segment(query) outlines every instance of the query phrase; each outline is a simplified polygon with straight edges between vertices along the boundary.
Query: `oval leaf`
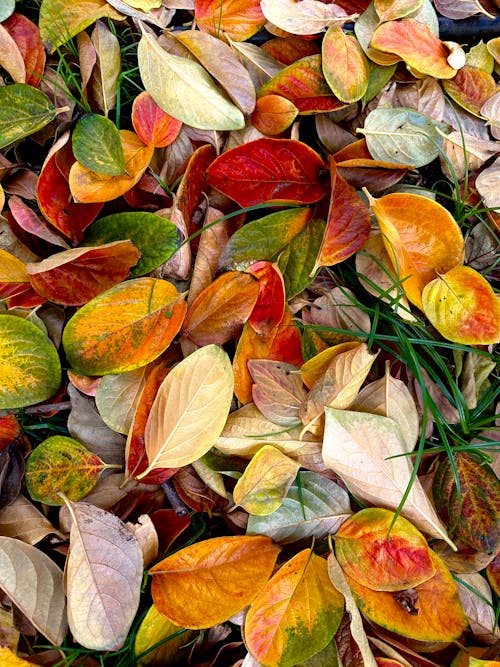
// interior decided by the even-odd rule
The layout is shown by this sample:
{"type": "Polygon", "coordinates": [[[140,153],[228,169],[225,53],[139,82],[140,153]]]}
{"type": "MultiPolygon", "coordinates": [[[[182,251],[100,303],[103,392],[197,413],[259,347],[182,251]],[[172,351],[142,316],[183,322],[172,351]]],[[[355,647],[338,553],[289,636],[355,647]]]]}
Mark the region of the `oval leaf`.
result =
{"type": "Polygon", "coordinates": [[[86,449],[81,443],[69,437],[56,435],[48,438],[38,445],[29,457],[26,466],[26,485],[32,499],[51,505],[60,505],[64,502],[60,494],[63,493],[69,499],[75,501],[82,499],[91,491],[97,482],[103,470],[107,467],[99,457],[86,449]]]}
{"type": "Polygon", "coordinates": [[[59,357],[56,348],[44,333],[34,324],[27,320],[11,315],[1,314],[0,319],[0,409],[22,407],[35,404],[49,398],[58,390],[61,380],[61,369],[59,357]]]}
{"type": "Polygon", "coordinates": [[[33,86],[20,83],[9,85],[0,86],[0,148],[3,148],[41,129],[53,120],[56,116],[57,112],[48,96],[33,86]]]}
{"type": "Polygon", "coordinates": [[[119,132],[114,123],[109,119],[97,114],[87,114],[78,120],[72,135],[72,147],[74,155],[79,163],[98,174],[112,175],[120,175],[125,173],[125,159],[119,132]]]}
{"type": "Polygon", "coordinates": [[[173,468],[185,466],[199,458],[211,448],[224,427],[230,408],[233,392],[233,375],[228,355],[220,348],[214,345],[208,345],[198,350],[185,359],[169,372],[159,389],[149,415],[145,430],[145,444],[149,465],[146,471],[139,475],[138,480],[157,468],[173,468]]]}
{"type": "Polygon", "coordinates": [[[269,538],[260,536],[233,536],[208,539],[185,548],[158,563],[149,570],[153,578],[151,590],[155,607],[172,622],[179,626],[194,629],[207,628],[225,621],[248,605],[260,592],[271,575],[280,549],[269,538]],[[225,593],[221,596],[221,582],[225,593]]]}
{"type": "Polygon", "coordinates": [[[195,0],[195,18],[197,26],[202,30],[219,37],[221,33],[236,41],[245,41],[254,35],[265,24],[265,18],[261,9],[259,0],[232,0],[221,4],[220,0],[195,0]]]}
{"type": "Polygon", "coordinates": [[[367,90],[369,81],[369,66],[362,49],[355,36],[345,33],[340,26],[331,26],[323,37],[322,46],[322,59],[323,71],[326,81],[337,98],[343,102],[350,103],[360,100],[367,90]],[[343,67],[338,67],[341,62],[343,67]]]}
{"type": "Polygon", "coordinates": [[[68,361],[77,372],[90,375],[102,375],[127,371],[143,366],[155,359],[167,348],[179,330],[186,311],[186,305],[172,284],[163,280],[151,278],[139,278],[115,286],[83,306],[68,322],[63,333],[63,344],[68,361]]]}
{"type": "Polygon", "coordinates": [[[147,91],[143,91],[134,100],[132,108],[132,123],[135,131],[139,137],[144,143],[158,148],[170,145],[178,136],[182,126],[182,122],[171,116],[161,109],[156,103],[147,91]]]}

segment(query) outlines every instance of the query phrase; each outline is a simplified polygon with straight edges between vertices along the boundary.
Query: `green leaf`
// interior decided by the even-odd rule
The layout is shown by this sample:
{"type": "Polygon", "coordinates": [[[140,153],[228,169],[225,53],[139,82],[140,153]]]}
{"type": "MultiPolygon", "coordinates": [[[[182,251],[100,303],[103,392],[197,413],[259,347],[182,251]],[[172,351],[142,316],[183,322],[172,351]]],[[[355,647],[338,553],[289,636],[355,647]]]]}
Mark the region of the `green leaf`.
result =
{"type": "Polygon", "coordinates": [[[234,233],[229,240],[219,261],[219,266],[227,269],[244,270],[252,263],[259,260],[270,260],[286,246],[305,226],[310,216],[310,209],[303,207],[276,212],[254,221],[248,223],[234,233]]]}
{"type": "Polygon", "coordinates": [[[445,129],[446,125],[434,121],[426,115],[408,108],[385,108],[372,110],[366,118],[364,128],[357,131],[365,135],[369,152],[374,159],[380,161],[421,167],[430,163],[439,155],[442,139],[435,128],[445,129]]]}
{"type": "Polygon", "coordinates": [[[155,214],[147,212],[126,212],[113,214],[100,219],[93,223],[88,229],[85,236],[84,245],[89,246],[101,245],[118,240],[130,239],[142,254],[135,267],[131,268],[131,275],[135,278],[149,273],[168,260],[176,251],[180,242],[179,233],[174,223],[155,214]]]}
{"type": "Polygon", "coordinates": [[[98,456],[88,450],[79,442],[69,437],[56,435],[48,438],[37,446],[27,460],[26,469],[26,482],[28,491],[32,499],[51,505],[62,505],[64,501],[58,494],[62,492],[66,497],[73,501],[77,501],[88,495],[97,482],[102,472],[107,466],[98,456]]]}
{"type": "Polygon", "coordinates": [[[51,397],[59,388],[61,380],[61,367],[56,348],[43,332],[34,324],[24,319],[11,315],[0,315],[0,409],[24,407],[38,403],[51,397]]]}
{"type": "Polygon", "coordinates": [[[324,234],[325,228],[325,222],[318,218],[310,221],[291,241],[278,258],[278,264],[284,279],[287,298],[289,300],[308,287],[312,281],[311,276],[324,234]]]}
{"type": "Polygon", "coordinates": [[[145,88],[161,108],[172,116],[197,129],[224,130],[232,130],[243,129],[245,122],[244,117],[240,110],[227,99],[207,72],[198,63],[186,58],[170,54],[159,45],[155,37],[144,32],[137,51],[140,74],[145,88]]]}
{"type": "Polygon", "coordinates": [[[48,96],[36,88],[26,84],[17,83],[0,87],[0,148],[3,148],[41,129],[53,120],[56,116],[57,112],[48,96]]]}
{"type": "Polygon", "coordinates": [[[300,472],[298,480],[292,484],[285,499],[279,508],[270,515],[264,517],[256,516],[249,516],[247,527],[247,534],[254,535],[265,535],[272,538],[276,542],[283,544],[295,542],[313,537],[323,538],[326,534],[336,532],[340,524],[352,513],[348,494],[339,485],[320,474],[308,471],[300,472]]]}
{"type": "Polygon", "coordinates": [[[0,22],[2,22],[11,16],[15,9],[15,0],[4,0],[0,6],[0,22]]]}
{"type": "Polygon", "coordinates": [[[89,114],[82,117],[76,124],[72,138],[72,145],[74,156],[79,163],[94,172],[111,176],[126,174],[124,155],[119,131],[112,121],[98,114],[89,114]]]}

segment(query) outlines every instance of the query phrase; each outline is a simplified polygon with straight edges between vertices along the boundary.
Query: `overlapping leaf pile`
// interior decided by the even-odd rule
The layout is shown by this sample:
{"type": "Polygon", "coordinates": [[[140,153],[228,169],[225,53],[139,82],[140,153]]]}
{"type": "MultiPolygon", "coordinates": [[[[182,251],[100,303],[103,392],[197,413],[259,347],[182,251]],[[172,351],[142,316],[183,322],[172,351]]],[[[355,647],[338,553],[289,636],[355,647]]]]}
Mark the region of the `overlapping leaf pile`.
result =
{"type": "Polygon", "coordinates": [[[500,203],[500,36],[463,46],[440,39],[438,18],[497,17],[499,2],[430,0],[61,0],[5,1],[0,6],[0,193],[2,214],[0,244],[0,657],[1,665],[230,665],[241,667],[494,666],[498,636],[499,559],[497,422],[499,387],[493,347],[500,341],[500,305],[495,291],[500,203]]]}

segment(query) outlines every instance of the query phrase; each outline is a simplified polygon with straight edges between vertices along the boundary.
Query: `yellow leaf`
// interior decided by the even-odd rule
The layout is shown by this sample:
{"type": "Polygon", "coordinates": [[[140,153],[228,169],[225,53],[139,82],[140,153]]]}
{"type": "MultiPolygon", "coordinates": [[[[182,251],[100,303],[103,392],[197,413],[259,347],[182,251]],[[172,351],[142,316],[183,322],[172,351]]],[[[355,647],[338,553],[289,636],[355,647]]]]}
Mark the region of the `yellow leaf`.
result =
{"type": "Polygon", "coordinates": [[[149,466],[137,479],[158,468],[173,468],[185,466],[201,457],[211,448],[223,429],[229,412],[233,394],[233,375],[230,361],[227,353],[215,345],[209,345],[201,348],[189,356],[171,370],[160,387],[150,412],[145,429],[145,445],[149,466]]]}
{"type": "Polygon", "coordinates": [[[349,103],[360,100],[366,92],[369,81],[369,69],[368,62],[356,37],[350,34],[345,34],[341,26],[330,26],[323,38],[322,45],[322,67],[325,78],[332,91],[339,100],[349,103]],[[343,64],[339,68],[339,63],[343,64]]]}
{"type": "Polygon", "coordinates": [[[169,665],[174,663],[179,654],[181,647],[189,643],[195,633],[181,628],[159,613],[153,604],[147,612],[140,625],[135,638],[135,659],[140,667],[148,665],[169,665]],[[159,643],[156,649],[152,648],[159,643]]]}
{"type": "Polygon", "coordinates": [[[27,661],[18,657],[8,648],[4,647],[0,647],[0,664],[4,667],[32,667],[33,663],[27,661]]]}
{"type": "Polygon", "coordinates": [[[208,539],[185,548],[159,562],[148,571],[153,577],[151,591],[157,610],[178,626],[193,629],[208,628],[225,621],[248,605],[260,592],[270,576],[280,549],[270,538],[261,536],[235,536],[208,539]]]}
{"type": "Polygon", "coordinates": [[[491,286],[481,274],[469,267],[457,266],[427,284],[422,293],[423,311],[430,321],[443,337],[454,342],[469,345],[481,345],[494,344],[500,341],[500,303],[491,286]]]}
{"type": "Polygon", "coordinates": [[[270,514],[279,508],[286,496],[288,491],[298,472],[300,465],[271,445],[264,445],[253,457],[242,476],[238,481],[233,492],[234,503],[244,508],[249,514],[262,516],[270,514]]]}

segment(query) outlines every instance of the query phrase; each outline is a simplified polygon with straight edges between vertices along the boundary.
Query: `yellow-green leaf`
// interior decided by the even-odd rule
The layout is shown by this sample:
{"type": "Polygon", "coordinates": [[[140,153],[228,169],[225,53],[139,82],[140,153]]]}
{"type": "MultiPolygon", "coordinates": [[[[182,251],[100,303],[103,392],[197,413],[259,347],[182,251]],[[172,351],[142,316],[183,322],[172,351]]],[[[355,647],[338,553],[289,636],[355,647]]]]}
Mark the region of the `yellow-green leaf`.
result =
{"type": "Polygon", "coordinates": [[[279,508],[285,498],[290,487],[295,478],[300,465],[271,445],[265,445],[255,454],[234,488],[233,497],[235,504],[240,506],[252,515],[266,515],[270,514],[279,508]]]}
{"type": "Polygon", "coordinates": [[[3,148],[41,129],[56,117],[57,111],[47,95],[33,86],[22,83],[0,86],[0,148],[3,148]]]}
{"type": "Polygon", "coordinates": [[[34,324],[27,320],[11,315],[1,314],[0,319],[0,409],[17,408],[35,404],[51,397],[59,388],[61,380],[61,367],[56,348],[44,333],[34,324]]]}
{"type": "MultiPolygon", "coordinates": [[[[181,648],[190,642],[194,632],[184,629],[173,623],[163,615],[152,605],[147,612],[140,625],[135,638],[135,659],[140,667],[148,665],[154,666],[175,664],[179,660],[181,648]]],[[[184,650],[189,652],[189,647],[184,650]]]]}
{"type": "Polygon", "coordinates": [[[326,81],[337,98],[344,102],[350,103],[361,99],[367,90],[369,79],[369,69],[368,62],[358,41],[355,36],[344,33],[342,27],[333,25],[327,30],[322,42],[322,68],[326,81]]]}
{"type": "Polygon", "coordinates": [[[329,578],[326,560],[306,548],[285,563],[269,581],[250,607],[245,622],[245,642],[252,655],[263,667],[289,667],[307,659],[320,651],[330,642],[340,623],[344,609],[344,598],[333,586],[329,578]]]}
{"type": "Polygon", "coordinates": [[[216,345],[209,345],[199,349],[181,362],[171,370],[161,385],[152,406],[145,428],[145,445],[149,466],[137,479],[158,468],[174,468],[188,465],[202,456],[211,448],[222,431],[226,422],[232,399],[234,382],[231,364],[227,353],[216,345]]]}

